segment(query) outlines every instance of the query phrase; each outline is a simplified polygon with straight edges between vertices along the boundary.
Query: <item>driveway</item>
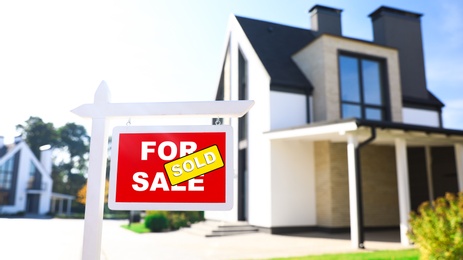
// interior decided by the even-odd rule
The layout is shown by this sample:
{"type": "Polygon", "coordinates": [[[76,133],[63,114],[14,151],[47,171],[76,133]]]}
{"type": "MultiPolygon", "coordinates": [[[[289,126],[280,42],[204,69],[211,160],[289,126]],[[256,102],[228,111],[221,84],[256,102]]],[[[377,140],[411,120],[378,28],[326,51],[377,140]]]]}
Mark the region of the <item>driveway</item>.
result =
{"type": "MultiPolygon", "coordinates": [[[[357,251],[351,248],[348,234],[332,235],[313,233],[300,234],[289,236],[262,234],[261,233],[223,237],[205,238],[182,231],[162,233],[137,234],[119,227],[128,221],[119,221],[105,220],[103,226],[102,251],[101,259],[109,260],[146,259],[262,259],[276,257],[298,256],[314,254],[357,251]]],[[[51,219],[46,220],[32,219],[8,219],[0,218],[0,237],[1,259],[23,259],[72,260],[81,258],[81,254],[84,220],[51,219]]],[[[366,250],[405,249],[398,242],[398,232],[384,232],[366,233],[366,250]]]]}

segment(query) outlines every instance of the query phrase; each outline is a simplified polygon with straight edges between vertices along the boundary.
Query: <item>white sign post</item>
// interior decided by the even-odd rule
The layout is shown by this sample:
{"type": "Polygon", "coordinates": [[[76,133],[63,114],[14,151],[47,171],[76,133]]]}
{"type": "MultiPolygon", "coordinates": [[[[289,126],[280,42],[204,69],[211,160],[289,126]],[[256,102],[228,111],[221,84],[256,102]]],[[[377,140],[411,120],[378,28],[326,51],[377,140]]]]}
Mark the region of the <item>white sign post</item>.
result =
{"type": "Polygon", "coordinates": [[[88,173],[86,202],[82,259],[87,260],[100,259],[101,251],[101,243],[104,199],[105,177],[108,138],[107,129],[108,118],[115,117],[155,116],[182,117],[208,117],[206,118],[222,117],[226,118],[233,117],[241,117],[248,112],[255,102],[249,100],[235,101],[216,101],[182,102],[140,103],[111,103],[110,98],[110,91],[105,81],[102,81],[95,93],[93,104],[84,104],[71,111],[79,116],[91,118],[92,122],[89,165],[88,173]]]}

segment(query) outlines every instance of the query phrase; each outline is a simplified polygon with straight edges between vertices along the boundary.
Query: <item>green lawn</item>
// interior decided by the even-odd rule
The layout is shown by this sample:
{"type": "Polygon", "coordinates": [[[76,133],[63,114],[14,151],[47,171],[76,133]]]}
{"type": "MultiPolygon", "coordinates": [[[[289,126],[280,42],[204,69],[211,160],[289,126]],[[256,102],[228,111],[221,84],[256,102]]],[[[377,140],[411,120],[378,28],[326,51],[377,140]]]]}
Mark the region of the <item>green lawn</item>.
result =
{"type": "Polygon", "coordinates": [[[133,223],[129,226],[130,225],[122,225],[123,228],[130,230],[136,233],[142,234],[145,233],[149,233],[150,231],[149,229],[145,227],[144,223],[133,223]]]}
{"type": "Polygon", "coordinates": [[[348,260],[357,260],[361,259],[376,260],[396,259],[405,260],[419,260],[419,254],[418,250],[412,249],[410,250],[384,251],[371,252],[361,253],[356,253],[334,254],[327,254],[315,256],[294,257],[290,258],[275,258],[272,260],[316,260],[320,259],[327,260],[333,260],[337,259],[348,260]]]}

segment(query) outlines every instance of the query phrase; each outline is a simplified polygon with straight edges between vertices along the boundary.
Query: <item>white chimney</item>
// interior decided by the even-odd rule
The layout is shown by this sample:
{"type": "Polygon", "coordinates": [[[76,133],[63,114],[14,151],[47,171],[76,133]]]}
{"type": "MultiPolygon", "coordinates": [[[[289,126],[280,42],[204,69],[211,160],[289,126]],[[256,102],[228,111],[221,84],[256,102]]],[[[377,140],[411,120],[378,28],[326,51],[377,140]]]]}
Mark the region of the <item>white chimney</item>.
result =
{"type": "Polygon", "coordinates": [[[16,144],[20,143],[23,139],[21,135],[14,137],[14,144],[16,144]]]}
{"type": "Polygon", "coordinates": [[[48,174],[51,175],[52,169],[52,154],[53,148],[52,150],[51,145],[44,145],[39,148],[41,152],[40,155],[40,161],[42,165],[48,174]]]}

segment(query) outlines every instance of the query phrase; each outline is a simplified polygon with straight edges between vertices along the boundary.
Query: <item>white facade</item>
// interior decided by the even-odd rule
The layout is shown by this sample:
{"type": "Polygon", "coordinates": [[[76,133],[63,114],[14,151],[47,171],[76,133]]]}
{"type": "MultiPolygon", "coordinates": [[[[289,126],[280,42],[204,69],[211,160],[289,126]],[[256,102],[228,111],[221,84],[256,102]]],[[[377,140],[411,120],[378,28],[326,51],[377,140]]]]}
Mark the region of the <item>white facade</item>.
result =
{"type": "Polygon", "coordinates": [[[4,165],[10,160],[19,160],[14,167],[14,171],[12,175],[15,180],[10,190],[10,196],[14,197],[13,203],[7,203],[0,206],[0,214],[7,214],[28,213],[39,214],[45,214],[49,212],[52,193],[53,182],[51,176],[51,172],[46,170],[52,168],[49,166],[44,167],[32,152],[25,142],[21,142],[17,144],[0,159],[0,166],[4,165]],[[40,182],[34,187],[30,187],[30,183],[34,178],[39,178],[40,182]]]}
{"type": "Polygon", "coordinates": [[[315,179],[315,172],[314,151],[313,142],[294,140],[289,141],[273,140],[271,144],[271,163],[272,195],[271,199],[272,205],[272,219],[271,223],[273,227],[290,226],[313,226],[317,225],[316,216],[315,179]]]}
{"type": "Polygon", "coordinates": [[[271,125],[271,129],[274,130],[287,128],[304,125],[307,123],[308,113],[308,100],[306,95],[302,94],[291,93],[275,91],[270,91],[270,105],[271,125]]]}
{"type": "Polygon", "coordinates": [[[409,124],[428,126],[435,127],[440,127],[440,117],[438,112],[429,110],[420,109],[404,107],[402,111],[403,117],[403,122],[409,124]]]}
{"type": "MultiPolygon", "coordinates": [[[[399,50],[391,47],[330,34],[320,34],[288,57],[306,78],[313,89],[302,90],[301,84],[290,85],[275,83],[251,43],[242,28],[249,34],[256,31],[276,33],[281,27],[260,25],[250,28],[243,25],[252,21],[231,16],[228,41],[222,73],[223,77],[222,88],[224,100],[238,100],[244,84],[247,90],[246,99],[255,100],[255,105],[246,116],[245,130],[238,119],[225,119],[223,123],[233,125],[235,141],[234,150],[235,194],[233,210],[224,212],[205,212],[206,219],[229,221],[246,220],[249,224],[274,233],[310,230],[316,228],[332,230],[351,228],[353,247],[363,244],[360,233],[356,228],[360,226],[358,209],[357,190],[364,190],[363,203],[369,207],[361,215],[366,217],[365,224],[371,227],[385,227],[400,226],[402,243],[409,244],[404,235],[408,227],[407,217],[410,211],[410,193],[408,181],[407,148],[412,147],[437,146],[455,146],[458,176],[461,188],[463,182],[462,145],[455,145],[463,142],[463,132],[447,135],[441,133],[439,112],[404,107],[399,62],[399,50]],[[340,69],[339,61],[340,53],[379,60],[382,65],[381,79],[385,115],[382,121],[366,120],[361,118],[347,119],[341,117],[340,69]],[[383,195],[374,188],[379,183],[395,194],[388,196],[390,200],[387,205],[379,203],[383,195]],[[369,138],[372,143],[367,142],[372,152],[368,152],[361,163],[357,158],[361,154],[360,149],[369,138]],[[435,134],[423,133],[421,128],[412,129],[412,125],[422,125],[435,127],[435,134]],[[240,53],[245,61],[245,84],[240,77],[240,53]],[[357,172],[365,171],[363,183],[357,187],[357,172]],[[245,140],[239,141],[241,130],[246,132],[245,140]],[[245,200],[238,201],[240,195],[245,200]],[[243,159],[245,167],[243,175],[243,159]]],[[[276,61],[272,60],[265,63],[270,68],[276,61]]],[[[268,46],[259,38],[255,42],[268,46]]],[[[258,52],[263,58],[271,54],[258,52]]],[[[413,163],[422,162],[412,158],[413,163]]]]}

